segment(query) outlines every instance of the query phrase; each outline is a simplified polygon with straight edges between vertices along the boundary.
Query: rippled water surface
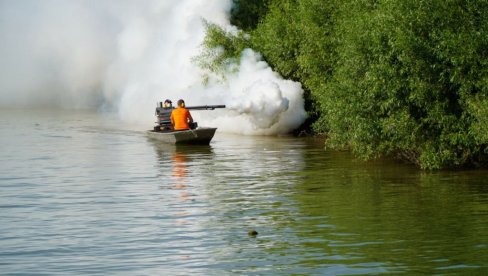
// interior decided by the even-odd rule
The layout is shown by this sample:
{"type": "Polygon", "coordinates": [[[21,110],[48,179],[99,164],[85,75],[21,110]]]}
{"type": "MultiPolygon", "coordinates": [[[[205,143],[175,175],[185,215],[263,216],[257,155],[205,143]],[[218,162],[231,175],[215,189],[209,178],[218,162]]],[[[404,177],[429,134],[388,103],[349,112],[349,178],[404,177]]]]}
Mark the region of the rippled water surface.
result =
{"type": "Polygon", "coordinates": [[[277,275],[426,274],[445,275],[452,274],[485,275],[488,271],[488,171],[421,172],[410,166],[390,161],[360,162],[345,152],[325,151],[320,141],[288,137],[246,137],[217,133],[210,146],[175,146],[159,144],[148,139],[143,131],[132,130],[115,119],[98,114],[38,111],[0,111],[0,274],[71,275],[277,275]],[[250,230],[258,231],[258,236],[249,235],[250,230]]]}

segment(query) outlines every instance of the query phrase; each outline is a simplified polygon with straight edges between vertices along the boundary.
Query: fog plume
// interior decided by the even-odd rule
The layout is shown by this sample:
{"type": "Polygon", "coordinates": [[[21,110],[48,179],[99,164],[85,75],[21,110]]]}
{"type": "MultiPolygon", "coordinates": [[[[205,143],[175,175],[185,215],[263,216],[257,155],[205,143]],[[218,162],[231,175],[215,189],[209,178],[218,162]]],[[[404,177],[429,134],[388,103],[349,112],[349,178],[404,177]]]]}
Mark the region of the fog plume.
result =
{"type": "Polygon", "coordinates": [[[260,134],[269,135],[289,132],[300,125],[306,117],[304,106],[301,84],[280,78],[262,59],[260,54],[248,48],[243,54],[237,69],[227,72],[225,83],[210,79],[206,85],[202,84],[202,70],[191,60],[201,52],[201,44],[205,35],[204,19],[230,30],[234,28],[228,21],[232,0],[142,0],[73,0],[69,1],[59,0],[0,0],[0,108],[29,108],[34,107],[74,109],[96,109],[103,112],[117,112],[124,121],[140,124],[144,128],[151,128],[154,121],[154,110],[156,103],[167,98],[175,101],[183,97],[188,105],[225,104],[229,108],[213,111],[195,111],[194,116],[201,126],[216,126],[221,131],[246,134],[260,134]]]}

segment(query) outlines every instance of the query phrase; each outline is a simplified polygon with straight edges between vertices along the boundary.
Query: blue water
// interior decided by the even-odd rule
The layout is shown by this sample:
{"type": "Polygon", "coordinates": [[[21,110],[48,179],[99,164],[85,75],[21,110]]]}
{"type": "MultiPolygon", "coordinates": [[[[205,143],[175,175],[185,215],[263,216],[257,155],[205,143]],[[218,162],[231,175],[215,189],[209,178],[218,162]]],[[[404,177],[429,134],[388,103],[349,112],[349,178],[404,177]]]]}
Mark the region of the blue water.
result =
{"type": "Polygon", "coordinates": [[[85,112],[41,111],[4,111],[0,117],[0,271],[2,275],[278,275],[424,274],[484,275],[488,271],[488,172],[482,170],[426,173],[408,165],[386,160],[363,162],[355,159],[348,152],[326,152],[319,140],[288,137],[246,137],[217,133],[210,146],[180,147],[159,144],[148,139],[144,132],[127,126],[111,116],[85,112]],[[258,236],[248,235],[249,230],[257,230],[258,236]]]}

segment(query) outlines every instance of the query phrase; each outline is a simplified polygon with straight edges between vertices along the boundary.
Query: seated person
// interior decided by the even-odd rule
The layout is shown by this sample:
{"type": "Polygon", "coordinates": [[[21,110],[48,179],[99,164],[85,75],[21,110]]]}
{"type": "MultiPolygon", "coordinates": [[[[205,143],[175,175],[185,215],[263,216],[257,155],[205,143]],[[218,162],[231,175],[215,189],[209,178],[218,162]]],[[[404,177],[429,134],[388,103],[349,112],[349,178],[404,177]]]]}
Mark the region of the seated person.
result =
{"type": "Polygon", "coordinates": [[[167,99],[166,99],[163,105],[163,107],[160,111],[158,115],[159,123],[162,131],[163,130],[171,130],[173,129],[173,125],[171,121],[171,114],[173,109],[171,100],[167,99]]]}
{"type": "Polygon", "coordinates": [[[190,123],[193,123],[193,119],[188,109],[185,108],[185,104],[184,100],[180,99],[177,103],[178,107],[172,111],[170,118],[175,130],[186,130],[190,129],[190,123]]]}

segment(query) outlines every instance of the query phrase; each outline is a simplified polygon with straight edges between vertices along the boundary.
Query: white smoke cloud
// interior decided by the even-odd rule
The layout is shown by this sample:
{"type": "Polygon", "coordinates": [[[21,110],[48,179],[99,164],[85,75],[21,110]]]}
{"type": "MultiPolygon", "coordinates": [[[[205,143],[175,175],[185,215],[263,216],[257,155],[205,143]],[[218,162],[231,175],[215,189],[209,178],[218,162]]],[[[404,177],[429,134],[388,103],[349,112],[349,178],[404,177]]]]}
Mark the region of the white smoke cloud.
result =
{"type": "Polygon", "coordinates": [[[225,114],[218,112],[200,112],[209,124],[219,126],[221,130],[234,133],[263,135],[284,134],[297,127],[306,119],[306,113],[304,109],[303,91],[300,83],[284,79],[271,69],[267,63],[263,61],[260,55],[249,48],[243,52],[238,72],[227,74],[227,82],[223,84],[217,83],[205,88],[207,97],[216,101],[221,101],[229,107],[225,114]]]}
{"type": "Polygon", "coordinates": [[[200,125],[216,126],[222,131],[246,134],[268,135],[288,132],[301,124],[306,116],[303,106],[303,92],[299,83],[282,79],[264,62],[259,54],[249,49],[245,51],[237,71],[228,72],[225,84],[211,80],[209,85],[202,85],[202,71],[191,60],[199,54],[205,33],[203,18],[231,30],[229,15],[232,0],[167,0],[163,1],[151,0],[138,1],[134,0],[74,0],[70,1],[58,0],[0,0],[0,59],[0,107],[23,107],[38,106],[67,108],[94,108],[117,111],[124,120],[137,123],[144,128],[152,128],[154,109],[157,102],[169,98],[175,101],[183,97],[188,105],[225,104],[229,107],[224,110],[192,112],[200,125]]]}

